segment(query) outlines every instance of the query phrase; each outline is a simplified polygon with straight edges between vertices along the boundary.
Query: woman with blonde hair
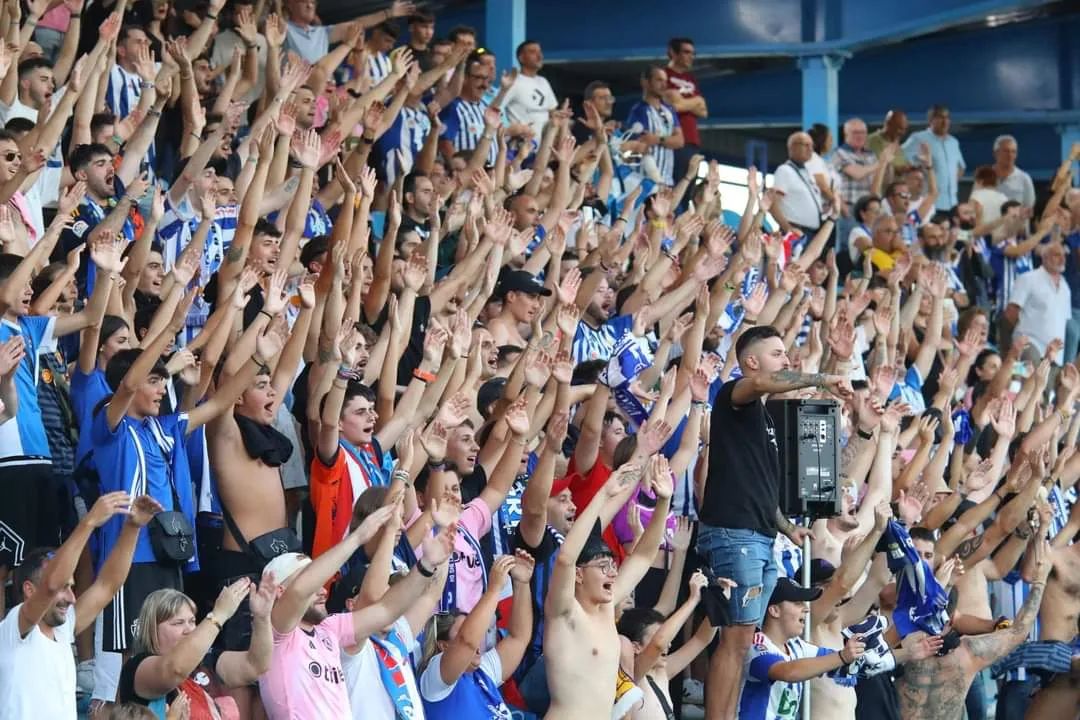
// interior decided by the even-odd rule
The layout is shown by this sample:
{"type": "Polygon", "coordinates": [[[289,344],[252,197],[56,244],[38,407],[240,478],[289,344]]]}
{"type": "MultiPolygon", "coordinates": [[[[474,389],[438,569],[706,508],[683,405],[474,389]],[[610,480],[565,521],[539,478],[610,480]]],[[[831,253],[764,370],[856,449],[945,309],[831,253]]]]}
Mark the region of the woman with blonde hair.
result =
{"type": "Polygon", "coordinates": [[[174,589],[157,590],[149,595],[141,608],[135,633],[133,656],[123,665],[116,701],[148,706],[160,720],[166,720],[166,702],[173,702],[180,693],[186,695],[190,705],[190,720],[221,720],[222,714],[209,693],[190,676],[199,667],[225,622],[234,614],[244,598],[248,597],[253,620],[251,643],[246,652],[225,651],[215,656],[213,667],[205,668],[227,687],[242,687],[252,683],[269,668],[273,644],[269,617],[277,591],[277,582],[268,572],[257,586],[246,576],[223,588],[211,612],[196,624],[196,604],[186,595],[174,589]]]}

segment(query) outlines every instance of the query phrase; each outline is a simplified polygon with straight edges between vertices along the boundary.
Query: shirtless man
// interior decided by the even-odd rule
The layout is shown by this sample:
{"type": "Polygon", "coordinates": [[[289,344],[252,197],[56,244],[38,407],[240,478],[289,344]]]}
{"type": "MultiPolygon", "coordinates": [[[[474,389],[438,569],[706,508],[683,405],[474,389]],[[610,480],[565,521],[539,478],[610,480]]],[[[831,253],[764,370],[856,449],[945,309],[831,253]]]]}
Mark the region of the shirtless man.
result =
{"type": "Polygon", "coordinates": [[[907,664],[903,677],[898,678],[896,685],[900,700],[901,714],[904,720],[958,720],[964,715],[964,700],[975,675],[1019,646],[1027,637],[1038,614],[1051,567],[1049,543],[1042,542],[1035,545],[1031,560],[1033,568],[1032,582],[1029,595],[1010,627],[986,634],[962,638],[958,647],[943,657],[932,657],[907,664]]]}
{"type": "Polygon", "coordinates": [[[528,325],[543,310],[543,301],[539,298],[553,295],[552,291],[546,287],[533,275],[523,270],[506,270],[500,280],[495,292],[502,300],[502,308],[500,314],[489,322],[487,328],[493,337],[497,346],[510,345],[525,347],[527,343],[520,330],[522,325],[528,325]]]}
{"type": "Polygon", "coordinates": [[[672,482],[666,459],[655,455],[649,462],[644,479],[656,494],[656,506],[645,532],[634,551],[618,569],[609,548],[597,537],[590,537],[605,501],[622,493],[640,478],[641,468],[626,464],[613,473],[599,494],[584,510],[572,526],[558,554],[545,605],[544,647],[551,703],[545,718],[552,720],[579,718],[586,720],[611,717],[616,695],[616,679],[619,668],[620,645],[615,622],[615,607],[630,594],[649,568],[663,535],[672,492],[672,482]]]}
{"type": "MultiPolygon", "coordinates": [[[[1060,674],[1036,693],[1029,707],[1026,718],[1037,720],[1041,718],[1074,719],[1080,716],[1080,628],[1080,543],[1067,544],[1080,532],[1080,502],[1073,505],[1068,524],[1052,539],[1049,563],[1052,569],[1046,586],[1045,602],[1039,616],[1040,626],[1039,641],[1071,645],[1072,651],[1070,672],[1060,674]]],[[[1025,571],[1025,581],[1029,578],[1025,571]]]]}

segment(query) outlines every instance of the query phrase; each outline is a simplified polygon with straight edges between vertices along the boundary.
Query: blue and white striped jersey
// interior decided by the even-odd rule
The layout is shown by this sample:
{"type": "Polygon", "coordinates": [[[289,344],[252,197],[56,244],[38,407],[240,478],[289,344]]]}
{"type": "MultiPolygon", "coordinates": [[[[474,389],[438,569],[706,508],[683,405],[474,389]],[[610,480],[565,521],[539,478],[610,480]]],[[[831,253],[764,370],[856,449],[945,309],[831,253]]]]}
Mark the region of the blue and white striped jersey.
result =
{"type": "Polygon", "coordinates": [[[373,87],[387,77],[390,73],[392,69],[392,64],[388,54],[380,52],[369,56],[367,60],[367,73],[370,78],[373,87]]]}
{"type": "MultiPolygon", "coordinates": [[[[655,134],[661,138],[666,138],[672,135],[679,126],[677,113],[669,104],[661,102],[656,108],[644,101],[640,101],[632,107],[625,123],[630,137],[645,133],[655,134]]],[[[650,148],[648,153],[654,160],[661,176],[667,185],[674,185],[674,150],[657,145],[650,148]]]]}
{"type": "MultiPolygon", "coordinates": [[[[106,105],[118,120],[125,118],[137,107],[142,92],[141,87],[142,80],[138,75],[127,72],[118,64],[111,69],[105,99],[106,105]]],[[[154,168],[156,167],[156,146],[152,142],[140,167],[140,172],[148,172],[151,180],[155,178],[154,168]]]]}
{"type": "Polygon", "coordinates": [[[1016,257],[1008,257],[1005,253],[1005,248],[1017,245],[1017,238],[1009,238],[998,244],[991,244],[989,248],[989,263],[994,273],[993,288],[996,309],[1001,312],[1005,309],[1012,294],[1015,282],[1020,276],[1034,269],[1033,259],[1030,252],[1016,257]]]}
{"type": "MultiPolygon", "coordinates": [[[[440,119],[445,127],[441,136],[450,141],[455,152],[470,151],[477,147],[485,131],[484,114],[486,107],[482,101],[473,102],[457,97],[440,114],[440,119]]],[[[497,143],[493,142],[489,144],[486,165],[494,165],[497,154],[497,143]]]]}
{"type": "Polygon", "coordinates": [[[388,130],[376,141],[374,149],[377,160],[377,166],[383,173],[387,184],[393,184],[399,175],[406,175],[410,173],[423,147],[424,143],[431,131],[431,122],[423,106],[412,107],[404,106],[388,130]],[[401,151],[400,161],[395,151],[401,151]]]}
{"type": "Polygon", "coordinates": [[[818,647],[797,637],[790,640],[781,649],[762,633],[758,633],[747,657],[746,664],[746,681],[740,698],[738,717],[742,720],[794,720],[798,719],[804,684],[769,680],[768,670],[777,663],[834,654],[833,650],[818,647]]]}
{"type": "Polygon", "coordinates": [[[578,327],[573,340],[571,353],[575,364],[598,359],[609,360],[616,343],[625,333],[631,331],[633,320],[632,315],[621,315],[610,318],[597,328],[593,328],[583,320],[578,323],[578,327]]]}

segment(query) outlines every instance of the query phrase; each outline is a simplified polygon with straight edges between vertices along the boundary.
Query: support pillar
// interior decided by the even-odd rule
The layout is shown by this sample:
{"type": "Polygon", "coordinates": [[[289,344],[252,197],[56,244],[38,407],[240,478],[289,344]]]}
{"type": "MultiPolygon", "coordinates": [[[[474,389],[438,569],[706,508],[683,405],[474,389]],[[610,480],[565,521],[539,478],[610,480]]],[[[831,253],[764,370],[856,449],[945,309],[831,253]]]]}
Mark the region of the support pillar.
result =
{"type": "MultiPolygon", "coordinates": [[[[1073,124],[1058,126],[1057,130],[1060,138],[1060,155],[1062,162],[1070,157],[1073,145],[1080,145],[1080,124],[1073,124]]],[[[1073,171],[1072,182],[1074,186],[1080,186],[1080,172],[1077,167],[1077,163],[1073,162],[1073,171]]]]}
{"type": "MultiPolygon", "coordinates": [[[[525,38],[526,12],[526,0],[485,0],[485,46],[496,55],[498,73],[514,67],[516,62],[515,51],[517,47],[525,38]]],[[[498,82],[498,75],[493,80],[498,82]]]]}
{"type": "Polygon", "coordinates": [[[839,89],[838,72],[845,58],[840,55],[819,55],[800,58],[798,64],[802,74],[802,129],[806,129],[815,123],[821,123],[830,128],[835,144],[839,144],[838,123],[839,89]]]}

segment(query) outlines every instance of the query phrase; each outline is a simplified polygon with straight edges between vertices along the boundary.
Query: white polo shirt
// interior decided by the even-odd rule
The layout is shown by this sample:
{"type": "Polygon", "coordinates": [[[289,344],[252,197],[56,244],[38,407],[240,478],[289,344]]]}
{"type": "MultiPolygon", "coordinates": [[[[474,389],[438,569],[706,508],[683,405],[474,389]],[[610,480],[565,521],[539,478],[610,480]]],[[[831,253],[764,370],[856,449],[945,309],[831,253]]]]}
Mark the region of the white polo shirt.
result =
{"type": "MultiPolygon", "coordinates": [[[[1016,279],[1008,302],[1020,307],[1020,315],[1014,334],[1024,334],[1040,354],[1044,353],[1049,342],[1055,338],[1065,339],[1067,321],[1071,320],[1071,295],[1068,283],[1063,275],[1059,277],[1056,287],[1051,276],[1043,266],[1036,270],[1021,275],[1016,279]]],[[[1063,350],[1059,350],[1054,362],[1060,366],[1063,362],[1063,350]]]]}
{"type": "Polygon", "coordinates": [[[817,229],[821,223],[821,210],[823,206],[823,199],[819,188],[807,168],[798,166],[789,160],[778,167],[774,174],[774,188],[782,192],[783,196],[780,200],[780,209],[786,219],[790,222],[808,229],[817,229]]]}

